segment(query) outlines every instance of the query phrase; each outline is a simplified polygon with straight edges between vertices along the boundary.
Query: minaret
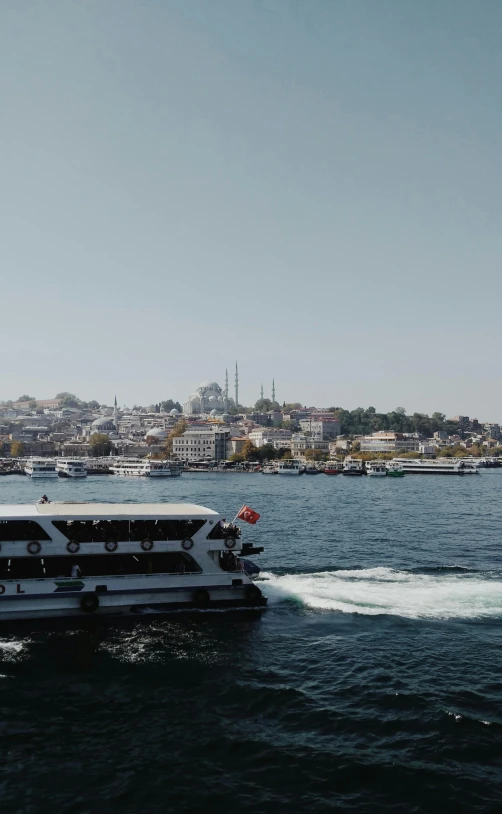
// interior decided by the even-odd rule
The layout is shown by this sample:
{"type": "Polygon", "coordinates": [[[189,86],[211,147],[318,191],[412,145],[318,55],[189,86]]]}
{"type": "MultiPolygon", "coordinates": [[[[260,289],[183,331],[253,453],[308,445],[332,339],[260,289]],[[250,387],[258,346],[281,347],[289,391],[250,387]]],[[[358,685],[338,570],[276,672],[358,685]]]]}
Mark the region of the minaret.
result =
{"type": "Polygon", "coordinates": [[[118,435],[118,414],[117,399],[115,395],[114,406],[114,420],[115,428],[118,435]]]}
{"type": "Polygon", "coordinates": [[[263,401],[264,397],[264,395],[263,382],[261,385],[260,399],[263,401]]]}
{"type": "Polygon", "coordinates": [[[275,403],[275,379],[273,379],[272,386],[272,403],[275,403]]]}
{"type": "Polygon", "coordinates": [[[236,361],[235,370],[235,406],[238,411],[238,365],[236,361]]]}
{"type": "Polygon", "coordinates": [[[229,390],[228,369],[226,369],[225,374],[225,382],[224,401],[224,405],[225,413],[229,414],[228,413],[228,408],[229,390]]]}

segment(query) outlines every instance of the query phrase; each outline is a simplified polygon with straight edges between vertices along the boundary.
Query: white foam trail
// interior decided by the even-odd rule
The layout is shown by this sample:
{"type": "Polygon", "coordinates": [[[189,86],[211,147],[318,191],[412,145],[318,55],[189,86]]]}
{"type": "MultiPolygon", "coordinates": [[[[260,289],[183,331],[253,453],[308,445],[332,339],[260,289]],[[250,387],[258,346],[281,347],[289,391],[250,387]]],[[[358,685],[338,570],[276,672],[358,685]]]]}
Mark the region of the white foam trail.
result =
{"type": "Polygon", "coordinates": [[[10,642],[0,641],[0,649],[9,652],[9,651],[18,653],[22,650],[24,646],[22,642],[10,642]]]}
{"type": "Polygon", "coordinates": [[[262,587],[271,605],[293,597],[312,608],[370,615],[386,614],[412,618],[439,619],[462,618],[490,618],[502,616],[502,581],[470,574],[417,574],[385,568],[329,571],[311,574],[288,574],[281,576],[266,572],[262,573],[262,587]]]}

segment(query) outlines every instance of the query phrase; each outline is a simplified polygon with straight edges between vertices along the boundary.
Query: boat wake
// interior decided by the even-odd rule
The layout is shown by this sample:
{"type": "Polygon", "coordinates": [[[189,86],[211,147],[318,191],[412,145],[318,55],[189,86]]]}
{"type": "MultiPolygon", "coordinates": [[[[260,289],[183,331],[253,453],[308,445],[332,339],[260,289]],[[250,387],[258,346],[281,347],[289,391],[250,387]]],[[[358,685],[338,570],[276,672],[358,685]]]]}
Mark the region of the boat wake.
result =
{"type": "Polygon", "coordinates": [[[265,572],[260,577],[261,586],[271,605],[287,600],[295,599],[311,608],[369,615],[387,614],[410,618],[437,619],[451,619],[455,618],[474,619],[502,617],[502,580],[488,577],[478,573],[460,572],[456,569],[441,568],[438,573],[417,573],[381,567],[372,569],[327,571],[316,573],[294,573],[282,575],[265,572]]]}

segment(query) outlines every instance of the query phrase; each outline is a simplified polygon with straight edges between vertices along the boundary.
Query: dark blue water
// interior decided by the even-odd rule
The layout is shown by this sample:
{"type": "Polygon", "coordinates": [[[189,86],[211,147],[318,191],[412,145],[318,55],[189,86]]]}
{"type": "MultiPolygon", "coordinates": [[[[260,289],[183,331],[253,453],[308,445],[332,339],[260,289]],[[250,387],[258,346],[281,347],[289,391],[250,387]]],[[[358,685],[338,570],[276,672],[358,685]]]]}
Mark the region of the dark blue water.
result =
{"type": "Polygon", "coordinates": [[[0,502],[31,502],[46,490],[51,499],[146,502],[191,500],[222,511],[230,519],[245,501],[263,515],[257,527],[245,527],[245,539],[263,543],[267,550],[259,559],[270,606],[260,617],[234,612],[173,614],[147,624],[54,632],[2,633],[0,640],[0,799],[2,812],[29,814],[52,812],[224,812],[499,812],[502,799],[502,471],[488,471],[474,478],[407,476],[403,479],[353,479],[322,476],[287,479],[257,475],[185,475],[179,480],[135,482],[105,477],[41,484],[17,477],[0,478],[0,502]]]}

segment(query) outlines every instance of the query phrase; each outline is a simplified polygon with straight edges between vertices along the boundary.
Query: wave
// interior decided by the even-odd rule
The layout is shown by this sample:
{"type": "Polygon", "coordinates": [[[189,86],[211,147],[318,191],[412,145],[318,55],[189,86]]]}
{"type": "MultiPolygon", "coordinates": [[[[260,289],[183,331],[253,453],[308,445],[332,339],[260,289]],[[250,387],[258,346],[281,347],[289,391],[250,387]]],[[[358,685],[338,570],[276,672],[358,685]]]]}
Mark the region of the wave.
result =
{"type": "Polygon", "coordinates": [[[272,605],[292,598],[311,608],[369,615],[387,614],[416,619],[476,619],[502,617],[502,581],[478,574],[474,575],[456,570],[443,569],[438,573],[416,573],[380,567],[371,569],[326,571],[315,573],[302,573],[278,575],[268,572],[261,573],[262,587],[272,605]]]}

